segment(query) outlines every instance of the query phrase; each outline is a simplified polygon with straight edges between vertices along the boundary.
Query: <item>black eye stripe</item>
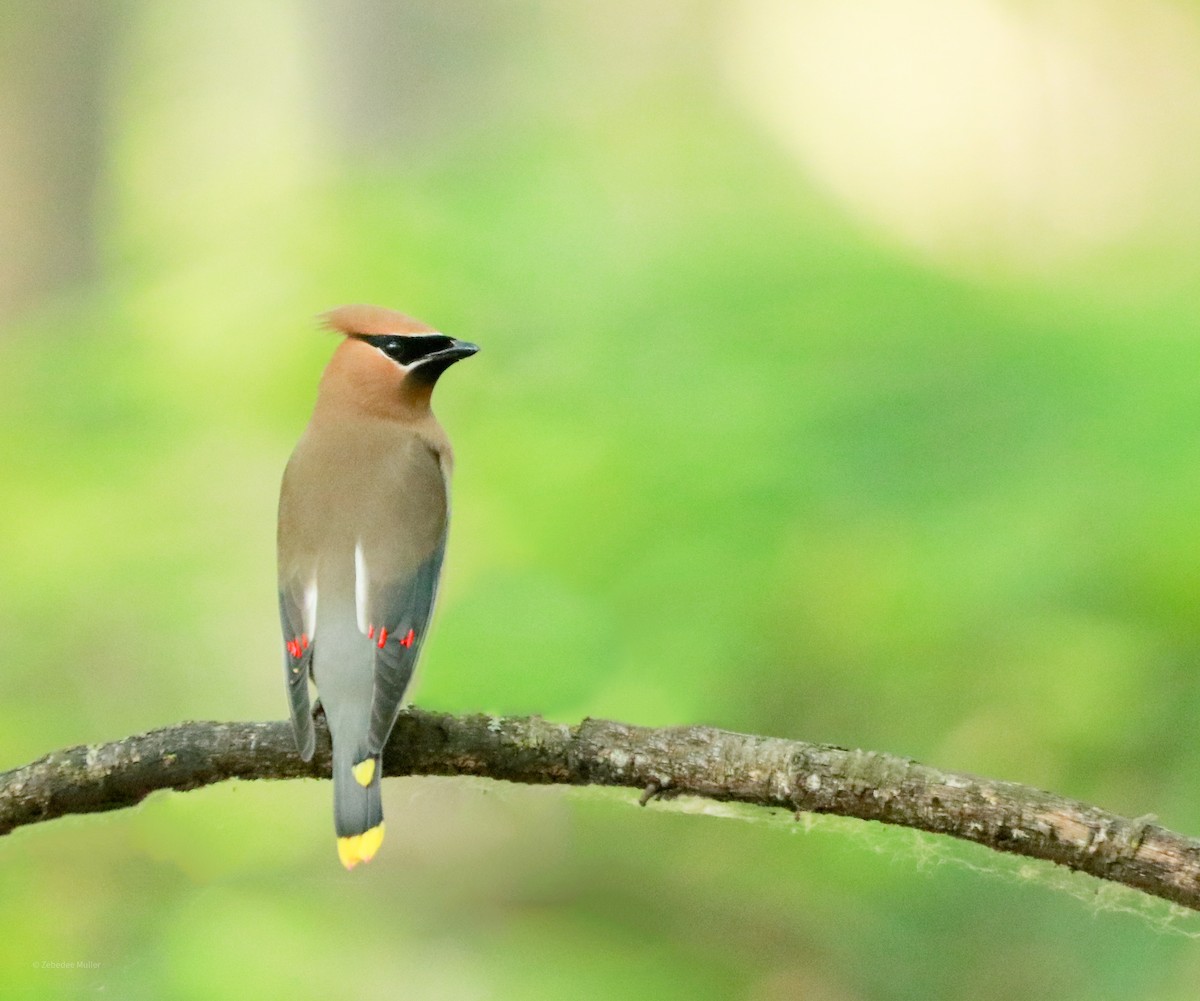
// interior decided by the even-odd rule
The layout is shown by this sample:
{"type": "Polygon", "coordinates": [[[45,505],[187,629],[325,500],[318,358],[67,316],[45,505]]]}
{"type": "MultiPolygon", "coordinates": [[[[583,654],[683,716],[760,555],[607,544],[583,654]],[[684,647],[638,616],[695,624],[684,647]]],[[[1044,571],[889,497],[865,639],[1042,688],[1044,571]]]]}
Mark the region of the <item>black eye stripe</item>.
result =
{"type": "Polygon", "coordinates": [[[382,335],[366,336],[361,338],[378,349],[400,364],[407,366],[423,358],[452,346],[453,342],[452,338],[439,334],[402,335],[382,335]]]}

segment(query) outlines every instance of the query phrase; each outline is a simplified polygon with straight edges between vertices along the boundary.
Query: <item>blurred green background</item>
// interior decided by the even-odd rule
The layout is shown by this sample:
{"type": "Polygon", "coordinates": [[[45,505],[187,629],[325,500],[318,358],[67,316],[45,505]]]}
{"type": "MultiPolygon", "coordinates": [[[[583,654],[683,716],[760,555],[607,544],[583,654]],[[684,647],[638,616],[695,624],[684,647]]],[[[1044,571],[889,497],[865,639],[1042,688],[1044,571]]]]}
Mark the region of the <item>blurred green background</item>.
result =
{"type": "MultiPolygon", "coordinates": [[[[280,719],[285,712],[273,586],[277,483],[333,344],[312,317],[347,300],[391,305],[483,345],[481,356],[449,373],[434,401],[459,454],[448,570],[415,701],[430,709],[692,723],[871,748],[1044,787],[1200,834],[1200,8],[1195,3],[980,0],[536,3],[57,0],[0,6],[0,633],[0,767],[185,719],[280,719]]],[[[418,778],[385,782],[388,840],[375,863],[348,876],[336,862],[327,783],[245,784],[153,796],[138,809],[27,827],[0,841],[0,983],[4,997],[674,998],[818,999],[1194,998],[1200,921],[1090,881],[907,832],[835,820],[741,823],[680,803],[632,809],[634,796],[418,778]]]]}

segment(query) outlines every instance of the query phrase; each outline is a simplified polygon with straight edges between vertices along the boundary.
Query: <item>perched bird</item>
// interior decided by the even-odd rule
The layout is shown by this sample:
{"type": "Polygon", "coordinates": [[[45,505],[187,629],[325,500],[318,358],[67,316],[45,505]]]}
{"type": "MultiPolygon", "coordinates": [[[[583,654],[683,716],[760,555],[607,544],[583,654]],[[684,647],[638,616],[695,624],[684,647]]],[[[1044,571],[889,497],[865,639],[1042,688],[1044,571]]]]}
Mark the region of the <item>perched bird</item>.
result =
{"type": "Polygon", "coordinates": [[[479,351],[476,345],[451,338],[410,317],[379,307],[349,304],[323,315],[326,326],[343,336],[321,378],[313,415],[290,459],[283,476],[278,519],[278,587],[291,718],[301,758],[310,760],[316,747],[308,679],[313,679],[332,736],[335,829],[340,860],[348,869],[375,856],[384,836],[381,800],[381,752],[400,711],[429,623],[446,545],[452,452],[447,436],[429,408],[431,395],[439,376],[453,363],[479,351]]]}

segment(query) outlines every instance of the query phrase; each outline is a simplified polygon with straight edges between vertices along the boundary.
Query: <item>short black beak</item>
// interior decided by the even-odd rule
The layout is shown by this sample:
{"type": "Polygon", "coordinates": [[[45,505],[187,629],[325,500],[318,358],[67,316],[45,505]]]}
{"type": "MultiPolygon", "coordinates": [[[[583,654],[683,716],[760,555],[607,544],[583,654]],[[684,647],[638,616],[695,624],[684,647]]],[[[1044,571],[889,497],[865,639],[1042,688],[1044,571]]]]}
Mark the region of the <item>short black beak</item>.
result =
{"type": "Polygon", "coordinates": [[[412,377],[433,384],[448,367],[456,362],[473,355],[479,351],[479,346],[473,343],[454,339],[449,346],[425,356],[418,362],[414,364],[411,370],[412,377]]]}
{"type": "Polygon", "coordinates": [[[457,361],[471,356],[475,354],[480,350],[479,346],[473,343],[454,339],[450,347],[436,353],[431,357],[440,358],[445,358],[451,361],[457,361]]]}

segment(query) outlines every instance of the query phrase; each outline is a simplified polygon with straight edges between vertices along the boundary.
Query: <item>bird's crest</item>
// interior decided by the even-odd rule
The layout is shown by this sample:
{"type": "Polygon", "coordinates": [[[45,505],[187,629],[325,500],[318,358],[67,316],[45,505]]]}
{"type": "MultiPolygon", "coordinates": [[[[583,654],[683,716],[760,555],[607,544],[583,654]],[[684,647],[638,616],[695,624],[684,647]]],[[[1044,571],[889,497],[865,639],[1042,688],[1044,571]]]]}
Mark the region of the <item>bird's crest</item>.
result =
{"type": "Polygon", "coordinates": [[[361,304],[352,304],[339,307],[322,314],[320,318],[324,326],[331,330],[348,336],[355,335],[371,336],[375,335],[398,334],[402,335],[436,333],[436,329],[409,316],[383,307],[361,304]]]}

